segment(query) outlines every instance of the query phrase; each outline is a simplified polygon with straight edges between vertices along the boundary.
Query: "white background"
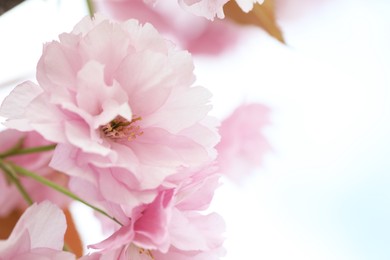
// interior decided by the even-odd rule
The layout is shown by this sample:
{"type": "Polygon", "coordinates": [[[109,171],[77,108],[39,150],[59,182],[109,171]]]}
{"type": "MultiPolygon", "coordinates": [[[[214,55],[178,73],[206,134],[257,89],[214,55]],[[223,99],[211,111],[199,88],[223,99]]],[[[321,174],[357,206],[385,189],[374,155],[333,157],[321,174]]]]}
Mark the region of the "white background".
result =
{"type": "MultiPolygon", "coordinates": [[[[283,46],[258,29],[247,29],[247,37],[241,40],[238,46],[219,57],[195,57],[196,73],[200,84],[211,89],[214,94],[214,115],[223,117],[241,102],[262,102],[271,108],[271,126],[266,129],[266,134],[273,147],[273,152],[268,155],[263,166],[240,186],[225,180],[225,184],[217,193],[212,207],[225,217],[228,229],[226,236],[227,260],[256,259],[354,259],[390,259],[390,116],[390,16],[390,1],[384,0],[328,0],[291,19],[282,16],[280,22],[284,30],[288,46],[283,46]]],[[[70,30],[77,21],[87,14],[83,0],[30,0],[0,18],[0,83],[3,96],[20,80],[34,76],[34,70],[42,49],[42,43],[56,39],[59,33],[70,30]]],[[[89,211],[77,204],[73,210],[78,212],[80,227],[87,228],[83,238],[88,242],[97,242],[99,231],[87,217],[89,211]]]]}

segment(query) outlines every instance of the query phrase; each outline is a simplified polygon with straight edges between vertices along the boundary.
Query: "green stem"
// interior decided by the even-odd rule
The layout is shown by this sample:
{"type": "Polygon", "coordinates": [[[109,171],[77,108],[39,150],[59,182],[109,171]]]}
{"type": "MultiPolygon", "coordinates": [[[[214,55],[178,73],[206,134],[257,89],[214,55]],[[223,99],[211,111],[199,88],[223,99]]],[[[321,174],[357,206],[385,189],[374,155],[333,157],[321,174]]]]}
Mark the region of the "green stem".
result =
{"type": "Polygon", "coordinates": [[[43,146],[33,147],[21,149],[11,149],[5,152],[0,154],[0,158],[4,158],[16,155],[20,155],[34,153],[43,152],[53,150],[55,149],[56,145],[54,144],[55,145],[51,145],[43,146]]]}
{"type": "Polygon", "coordinates": [[[94,12],[95,12],[94,8],[94,4],[93,4],[92,0],[86,0],[88,10],[89,14],[89,15],[92,19],[94,16],[94,12]]]}
{"type": "Polygon", "coordinates": [[[17,175],[13,169],[14,168],[10,167],[6,164],[0,159],[0,167],[3,171],[15,185],[28,205],[32,205],[34,203],[31,197],[26,190],[20,181],[17,175]]]}
{"type": "Polygon", "coordinates": [[[121,223],[116,219],[108,214],[103,210],[92,205],[82,199],[75,194],[63,187],[49,180],[30,171],[24,168],[19,166],[12,163],[9,163],[12,168],[18,173],[24,176],[30,177],[31,178],[59,192],[60,192],[69,197],[84,204],[89,207],[105,216],[111,219],[120,225],[123,226],[123,224],[121,223]]]}
{"type": "MultiPolygon", "coordinates": [[[[8,174],[7,175],[16,186],[19,191],[22,195],[25,200],[28,204],[28,205],[32,205],[34,202],[31,197],[28,193],[24,187],[21,183],[16,173],[12,167],[11,167],[6,163],[2,160],[0,158],[0,169],[2,169],[4,173],[8,174]]],[[[64,242],[63,250],[66,251],[71,252],[68,245],[64,242]]]]}
{"type": "Polygon", "coordinates": [[[63,249],[63,251],[72,252],[67,244],[64,242],[63,249]]]}

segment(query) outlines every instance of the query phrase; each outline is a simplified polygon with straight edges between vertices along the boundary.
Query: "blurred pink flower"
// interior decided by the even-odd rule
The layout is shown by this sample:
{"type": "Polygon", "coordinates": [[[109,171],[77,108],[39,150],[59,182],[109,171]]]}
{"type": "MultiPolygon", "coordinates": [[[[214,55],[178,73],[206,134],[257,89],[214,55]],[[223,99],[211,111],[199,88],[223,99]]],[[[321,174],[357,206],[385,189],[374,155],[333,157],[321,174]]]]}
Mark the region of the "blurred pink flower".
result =
{"type": "Polygon", "coordinates": [[[263,105],[259,104],[246,104],[239,107],[228,117],[222,122],[220,128],[221,142],[217,145],[218,155],[218,164],[220,168],[220,172],[238,182],[242,180],[246,173],[253,171],[254,168],[261,166],[262,161],[265,154],[271,150],[270,146],[266,138],[262,132],[265,126],[269,124],[269,109],[263,105]]]}
{"type": "Polygon", "coordinates": [[[310,0],[275,0],[275,7],[277,14],[278,20],[281,20],[285,22],[289,22],[300,19],[310,14],[310,13],[314,13],[318,11],[324,4],[333,2],[335,0],[318,0],[314,1],[310,0]]]}
{"type": "Polygon", "coordinates": [[[228,20],[222,21],[217,20],[212,22],[202,17],[192,15],[185,11],[174,1],[160,1],[152,5],[142,0],[95,0],[98,6],[100,11],[106,12],[111,16],[120,20],[126,20],[132,18],[138,19],[141,23],[151,23],[159,31],[179,45],[184,49],[188,50],[192,53],[201,54],[218,54],[236,44],[239,39],[240,31],[238,27],[228,20]]]}
{"type": "MultiPolygon", "coordinates": [[[[34,153],[22,155],[15,155],[7,157],[7,160],[54,181],[59,184],[66,185],[67,181],[67,177],[64,174],[56,172],[48,166],[49,163],[53,154],[52,150],[47,152],[34,153]]],[[[0,153],[3,153],[19,144],[21,149],[42,146],[51,145],[52,143],[46,140],[36,132],[28,132],[26,133],[10,129],[0,132],[0,153]]],[[[0,171],[0,216],[4,216],[8,214],[14,209],[23,209],[27,207],[27,204],[13,183],[0,171]]],[[[25,177],[19,177],[20,181],[34,201],[38,202],[49,199],[62,207],[69,202],[68,198],[48,187],[44,186],[29,178],[25,177]]]]}
{"type": "Polygon", "coordinates": [[[70,253],[62,251],[64,243],[64,236],[66,228],[66,223],[65,216],[61,210],[56,206],[48,201],[44,201],[44,202],[30,206],[21,217],[7,240],[0,240],[0,259],[11,259],[18,260],[29,259],[34,260],[43,259],[66,260],[75,259],[74,255],[70,253]]]}
{"type": "MultiPolygon", "coordinates": [[[[49,140],[58,143],[57,149],[65,148],[74,156],[73,161],[54,160],[51,164],[55,169],[74,175],[83,175],[82,167],[114,168],[122,174],[126,173],[133,183],[143,189],[152,189],[158,187],[165,178],[175,173],[180,167],[196,167],[209,162],[216,156],[215,145],[218,141],[219,137],[214,126],[209,124],[207,115],[211,107],[209,103],[210,93],[202,87],[192,86],[194,79],[192,59],[188,52],[176,50],[172,44],[161,37],[151,25],[140,26],[137,21],[131,20],[124,23],[113,23],[97,15],[92,21],[87,17],[78,24],[71,33],[62,33],[59,40],[46,44],[37,68],[37,79],[40,85],[29,82],[23,83],[15,88],[2,104],[0,114],[8,118],[6,126],[24,131],[33,129],[49,140]]],[[[93,177],[85,175],[92,181],[93,177]]]]}

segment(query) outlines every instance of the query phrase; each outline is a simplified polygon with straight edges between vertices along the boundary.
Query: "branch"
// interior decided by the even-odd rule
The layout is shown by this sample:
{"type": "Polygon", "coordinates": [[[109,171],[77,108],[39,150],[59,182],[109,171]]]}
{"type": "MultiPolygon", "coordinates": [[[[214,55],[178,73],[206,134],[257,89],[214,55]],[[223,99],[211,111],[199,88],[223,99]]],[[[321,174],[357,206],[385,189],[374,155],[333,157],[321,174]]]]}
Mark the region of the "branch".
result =
{"type": "Polygon", "coordinates": [[[0,16],[7,12],[8,11],[21,3],[25,1],[26,0],[1,0],[0,3],[0,16]]]}

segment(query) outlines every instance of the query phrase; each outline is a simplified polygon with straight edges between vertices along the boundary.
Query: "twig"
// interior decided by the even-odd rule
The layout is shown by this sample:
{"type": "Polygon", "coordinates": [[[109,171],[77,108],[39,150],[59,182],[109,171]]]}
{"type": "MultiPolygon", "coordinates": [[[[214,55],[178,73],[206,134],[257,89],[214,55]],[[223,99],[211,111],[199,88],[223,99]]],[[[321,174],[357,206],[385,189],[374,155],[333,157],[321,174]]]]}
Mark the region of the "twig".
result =
{"type": "Polygon", "coordinates": [[[21,3],[25,1],[26,0],[1,0],[0,3],[0,15],[4,14],[5,13],[21,3]]]}

